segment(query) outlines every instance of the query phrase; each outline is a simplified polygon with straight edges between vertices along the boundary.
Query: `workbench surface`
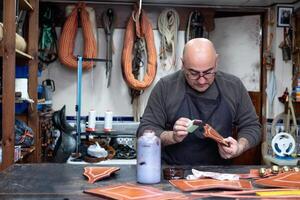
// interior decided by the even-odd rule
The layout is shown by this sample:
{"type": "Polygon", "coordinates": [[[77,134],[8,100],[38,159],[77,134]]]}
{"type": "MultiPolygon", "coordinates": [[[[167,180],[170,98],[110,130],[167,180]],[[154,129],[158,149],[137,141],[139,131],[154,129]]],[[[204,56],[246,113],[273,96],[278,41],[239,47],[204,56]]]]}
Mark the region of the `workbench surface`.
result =
{"type": "MultiPolygon", "coordinates": [[[[136,183],[136,165],[120,165],[120,171],[116,172],[116,174],[102,180],[97,181],[93,184],[87,182],[87,178],[83,174],[85,166],[94,166],[92,165],[76,165],[49,163],[42,163],[38,164],[15,164],[0,173],[0,199],[65,199],[102,199],[102,198],[83,193],[84,190],[120,183],[136,183]]],[[[261,166],[184,166],[185,171],[185,175],[191,174],[191,169],[194,168],[200,170],[227,173],[249,173],[249,169],[258,168],[261,166]]],[[[167,181],[162,178],[161,183],[152,185],[151,186],[167,191],[179,191],[167,181]]],[[[163,168],[169,166],[161,166],[163,168]]]]}

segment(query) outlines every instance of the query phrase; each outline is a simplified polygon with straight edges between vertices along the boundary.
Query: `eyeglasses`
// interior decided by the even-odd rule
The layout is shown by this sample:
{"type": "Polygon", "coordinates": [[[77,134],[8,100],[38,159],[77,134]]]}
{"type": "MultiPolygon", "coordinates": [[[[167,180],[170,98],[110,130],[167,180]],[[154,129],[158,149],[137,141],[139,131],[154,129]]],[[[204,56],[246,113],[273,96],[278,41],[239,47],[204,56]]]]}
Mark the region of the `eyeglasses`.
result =
{"type": "Polygon", "coordinates": [[[185,69],[185,73],[189,79],[193,80],[197,80],[201,78],[202,77],[206,79],[207,80],[213,78],[216,73],[214,70],[214,67],[211,68],[203,72],[196,71],[191,69],[185,69]]]}

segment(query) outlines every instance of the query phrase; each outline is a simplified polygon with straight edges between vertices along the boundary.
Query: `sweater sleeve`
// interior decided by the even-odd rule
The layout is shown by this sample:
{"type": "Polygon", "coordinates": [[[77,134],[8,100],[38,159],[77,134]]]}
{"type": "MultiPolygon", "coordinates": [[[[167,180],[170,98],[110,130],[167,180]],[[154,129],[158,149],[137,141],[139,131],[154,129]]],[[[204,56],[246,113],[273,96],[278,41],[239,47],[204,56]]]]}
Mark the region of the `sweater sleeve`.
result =
{"type": "Polygon", "coordinates": [[[240,80],[239,82],[239,90],[240,94],[238,98],[237,105],[237,109],[235,121],[237,127],[238,133],[238,138],[242,138],[242,137],[248,140],[250,147],[250,148],[254,146],[258,145],[261,140],[261,125],[259,122],[259,120],[252,102],[247,90],[240,80]]]}
{"type": "Polygon", "coordinates": [[[155,131],[156,135],[158,136],[165,130],[165,126],[167,118],[165,102],[164,98],[165,92],[163,81],[162,78],[155,86],[152,91],[149,97],[148,102],[138,128],[137,131],[137,137],[141,136],[144,131],[147,130],[151,130],[155,131]]]}

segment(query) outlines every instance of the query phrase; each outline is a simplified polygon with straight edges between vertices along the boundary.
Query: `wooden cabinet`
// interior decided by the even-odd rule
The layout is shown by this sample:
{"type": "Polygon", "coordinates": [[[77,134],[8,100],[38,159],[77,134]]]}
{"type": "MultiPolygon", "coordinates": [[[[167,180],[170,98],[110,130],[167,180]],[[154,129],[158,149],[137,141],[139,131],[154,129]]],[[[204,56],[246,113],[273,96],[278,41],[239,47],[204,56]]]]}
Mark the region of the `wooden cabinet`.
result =
{"type": "MultiPolygon", "coordinates": [[[[28,33],[26,38],[27,44],[27,52],[22,52],[16,49],[15,35],[16,31],[16,1],[12,0],[3,0],[3,38],[0,45],[0,49],[2,60],[2,93],[4,94],[2,100],[2,162],[0,166],[1,171],[14,163],[14,140],[15,132],[14,134],[15,111],[15,68],[16,60],[21,59],[29,65],[28,91],[30,98],[34,100],[34,103],[30,105],[26,116],[25,116],[27,124],[33,129],[34,135],[35,145],[39,143],[38,126],[37,99],[37,88],[38,56],[38,20],[39,0],[19,0],[20,9],[25,9],[29,11],[27,16],[28,18],[28,26],[26,29],[28,33]]],[[[38,153],[34,145],[32,149],[29,160],[33,162],[38,161],[38,153]]]]}

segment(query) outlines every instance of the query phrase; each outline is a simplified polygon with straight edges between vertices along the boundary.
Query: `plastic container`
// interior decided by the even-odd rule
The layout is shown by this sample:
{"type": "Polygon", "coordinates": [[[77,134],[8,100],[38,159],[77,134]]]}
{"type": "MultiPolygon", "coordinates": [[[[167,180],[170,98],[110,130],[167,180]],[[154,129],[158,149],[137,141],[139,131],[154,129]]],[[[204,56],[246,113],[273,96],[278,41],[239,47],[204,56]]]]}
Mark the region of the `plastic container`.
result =
{"type": "Polygon", "coordinates": [[[159,183],[161,180],[161,143],[160,138],[158,138],[155,134],[155,132],[150,130],[146,130],[142,136],[138,139],[137,144],[137,182],[147,184],[152,184],[159,183]]]}

